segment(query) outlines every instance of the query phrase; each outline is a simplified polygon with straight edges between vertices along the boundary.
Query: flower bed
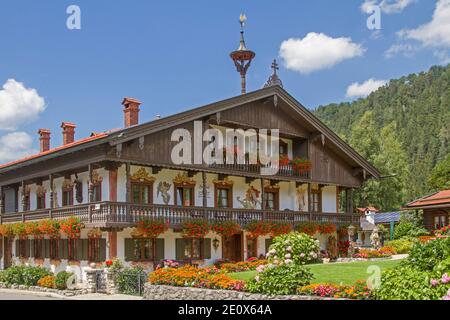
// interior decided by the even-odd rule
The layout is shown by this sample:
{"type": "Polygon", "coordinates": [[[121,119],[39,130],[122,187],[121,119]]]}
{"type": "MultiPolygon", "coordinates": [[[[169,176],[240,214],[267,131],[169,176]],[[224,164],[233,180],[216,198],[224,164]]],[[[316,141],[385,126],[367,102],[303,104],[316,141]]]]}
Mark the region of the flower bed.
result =
{"type": "Polygon", "coordinates": [[[303,295],[315,296],[337,298],[337,299],[342,298],[347,299],[366,300],[370,299],[371,291],[367,286],[364,281],[357,281],[354,285],[350,286],[330,284],[314,284],[298,288],[298,294],[303,295]]]}
{"type": "Polygon", "coordinates": [[[358,259],[372,259],[387,258],[392,256],[392,252],[396,251],[392,248],[386,247],[378,250],[370,249],[358,249],[358,251],[351,257],[358,259]]]}
{"type": "Polygon", "coordinates": [[[243,289],[245,283],[242,281],[234,279],[222,273],[217,274],[211,273],[204,269],[186,265],[180,268],[161,268],[149,274],[149,283],[157,285],[168,285],[173,286],[188,287],[216,289],[235,290],[239,291],[243,289]]]}
{"type": "Polygon", "coordinates": [[[220,270],[226,273],[231,273],[240,272],[251,271],[256,270],[257,267],[261,265],[265,265],[268,263],[267,260],[252,260],[250,261],[245,261],[234,263],[224,263],[219,266],[219,270],[220,270]]]}

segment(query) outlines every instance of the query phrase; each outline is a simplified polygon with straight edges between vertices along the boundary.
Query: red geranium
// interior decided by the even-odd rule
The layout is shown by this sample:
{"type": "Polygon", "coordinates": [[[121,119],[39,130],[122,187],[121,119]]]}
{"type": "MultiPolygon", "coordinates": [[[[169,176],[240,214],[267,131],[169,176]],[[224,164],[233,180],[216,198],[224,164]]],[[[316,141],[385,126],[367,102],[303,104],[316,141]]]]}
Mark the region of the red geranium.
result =
{"type": "Polygon", "coordinates": [[[83,223],[81,223],[80,219],[75,217],[71,217],[69,218],[64,220],[60,222],[60,228],[63,233],[69,238],[72,239],[76,239],[80,237],[80,235],[81,231],[84,227],[83,223]]]}
{"type": "Polygon", "coordinates": [[[297,231],[304,233],[308,235],[312,236],[317,232],[319,231],[319,226],[316,222],[312,221],[307,221],[309,222],[304,222],[300,223],[297,227],[297,231]]]}
{"type": "Polygon", "coordinates": [[[209,223],[205,220],[201,219],[196,219],[198,220],[187,221],[189,222],[184,222],[182,225],[182,236],[185,238],[204,238],[209,231],[210,227],[209,223]]]}
{"type": "Polygon", "coordinates": [[[211,227],[211,230],[223,236],[231,236],[239,232],[241,229],[239,224],[233,221],[224,221],[222,222],[218,222],[214,223],[211,227]]]}
{"type": "Polygon", "coordinates": [[[291,223],[285,222],[275,222],[271,224],[271,229],[270,231],[271,237],[275,237],[280,235],[289,233],[292,231],[292,227],[291,223]]]}
{"type": "Polygon", "coordinates": [[[44,234],[43,235],[39,228],[39,223],[35,222],[27,222],[29,223],[25,223],[25,231],[28,236],[33,236],[36,238],[43,238],[44,234]]]}
{"type": "Polygon", "coordinates": [[[39,232],[43,235],[46,235],[53,239],[59,238],[60,236],[60,224],[58,221],[54,220],[46,219],[47,220],[43,220],[38,223],[38,228],[39,232]]]}
{"type": "Polygon", "coordinates": [[[323,224],[319,224],[318,229],[319,233],[324,234],[333,234],[335,231],[336,233],[336,225],[335,225],[331,223],[321,223],[323,224]]]}
{"type": "Polygon", "coordinates": [[[140,237],[147,238],[156,238],[160,235],[164,233],[168,228],[168,224],[162,220],[150,220],[146,219],[138,222],[136,228],[136,232],[140,237]]]}
{"type": "Polygon", "coordinates": [[[245,230],[249,233],[247,237],[254,239],[258,238],[259,236],[263,236],[269,234],[271,231],[271,223],[263,221],[255,221],[251,222],[245,226],[245,230]]]}

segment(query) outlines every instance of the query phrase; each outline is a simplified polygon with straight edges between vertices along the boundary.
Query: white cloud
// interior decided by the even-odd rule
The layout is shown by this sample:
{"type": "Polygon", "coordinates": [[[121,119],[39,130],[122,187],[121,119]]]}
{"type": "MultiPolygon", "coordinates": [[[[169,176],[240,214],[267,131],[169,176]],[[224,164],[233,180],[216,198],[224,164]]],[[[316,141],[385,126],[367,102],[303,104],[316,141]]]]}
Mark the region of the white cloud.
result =
{"type": "Polygon", "coordinates": [[[0,163],[2,163],[10,161],[27,156],[33,154],[38,152],[32,148],[33,138],[28,134],[24,132],[13,132],[0,137],[0,163]]]}
{"type": "Polygon", "coordinates": [[[37,119],[38,115],[45,110],[45,100],[38,93],[35,89],[27,88],[21,83],[9,78],[3,86],[3,88],[0,92],[0,130],[10,130],[8,131],[16,130],[20,125],[25,124],[37,119]]]}
{"type": "Polygon", "coordinates": [[[346,92],[347,97],[351,98],[360,97],[366,97],[371,93],[375,91],[379,88],[387,84],[387,80],[377,80],[373,78],[370,79],[361,84],[357,82],[354,83],[350,85],[347,89],[347,94],[346,92]]]}
{"type": "Polygon", "coordinates": [[[384,54],[387,59],[391,58],[396,55],[400,53],[407,57],[411,57],[416,50],[416,48],[410,44],[406,43],[402,43],[398,44],[395,44],[391,46],[388,50],[386,50],[384,54]]]}
{"type": "Polygon", "coordinates": [[[371,13],[373,12],[371,8],[376,5],[380,6],[381,11],[386,14],[393,14],[402,12],[404,9],[414,2],[416,1],[414,0],[381,0],[383,1],[375,0],[365,0],[363,4],[361,6],[361,10],[365,13],[371,13]]]}
{"type": "Polygon", "coordinates": [[[423,46],[428,47],[443,47],[450,48],[450,0],[439,0],[436,5],[436,7],[431,21],[422,25],[415,29],[405,30],[400,31],[398,35],[403,38],[416,40],[422,43],[423,46]]]}
{"type": "Polygon", "coordinates": [[[321,33],[310,32],[303,39],[293,38],[283,41],[280,48],[280,55],[283,59],[286,68],[292,70],[305,74],[318,70],[329,68],[345,60],[364,55],[365,49],[359,44],[353,43],[351,38],[333,38],[321,33]]]}

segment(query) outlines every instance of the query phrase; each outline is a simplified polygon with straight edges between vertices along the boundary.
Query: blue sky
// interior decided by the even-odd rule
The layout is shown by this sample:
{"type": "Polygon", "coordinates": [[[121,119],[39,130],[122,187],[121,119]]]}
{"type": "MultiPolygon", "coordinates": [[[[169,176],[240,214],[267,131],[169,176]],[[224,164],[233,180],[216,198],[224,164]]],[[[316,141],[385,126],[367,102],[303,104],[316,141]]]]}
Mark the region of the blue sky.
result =
{"type": "MultiPolygon", "coordinates": [[[[420,0],[385,0],[381,4],[381,30],[375,33],[367,28],[366,21],[369,15],[360,8],[365,0],[334,1],[330,0],[303,1],[293,0],[272,1],[268,0],[189,1],[87,0],[30,1],[2,1],[0,6],[0,113],[7,109],[9,100],[2,96],[1,88],[9,78],[21,83],[28,89],[33,88],[36,92],[28,92],[32,102],[21,102],[20,109],[9,107],[7,114],[0,122],[0,161],[10,160],[38,149],[37,130],[41,128],[52,129],[52,147],[61,144],[61,120],[77,123],[77,138],[85,137],[92,131],[100,131],[123,126],[121,99],[127,95],[142,100],[141,121],[152,120],[157,113],[164,116],[236,95],[241,91],[239,77],[228,54],[237,48],[239,39],[238,17],[242,11],[247,15],[246,36],[247,46],[257,53],[248,75],[248,91],[259,89],[271,74],[270,65],[273,57],[280,61],[280,76],[287,90],[308,108],[314,108],[322,104],[352,100],[346,93],[348,87],[354,82],[362,83],[370,79],[387,80],[411,73],[427,70],[431,65],[448,63],[449,39],[442,35],[442,29],[430,39],[431,30],[442,28],[434,15],[438,1],[420,0]],[[354,56],[334,62],[328,68],[302,72],[307,61],[301,66],[287,68],[287,61],[280,56],[280,46],[288,39],[297,39],[292,44],[301,50],[300,57],[311,43],[302,42],[310,32],[334,44],[333,39],[350,38],[343,41],[359,50],[354,56]],[[81,30],[67,30],[66,23],[68,16],[66,10],[69,5],[78,5],[81,10],[81,30]],[[393,45],[403,50],[387,58],[386,53],[393,45]],[[398,35],[399,30],[409,30],[403,38],[398,35]],[[428,24],[429,29],[417,29],[428,24]]],[[[447,11],[449,0],[440,0],[447,11]]],[[[321,53],[332,51],[324,48],[321,53]]]]}

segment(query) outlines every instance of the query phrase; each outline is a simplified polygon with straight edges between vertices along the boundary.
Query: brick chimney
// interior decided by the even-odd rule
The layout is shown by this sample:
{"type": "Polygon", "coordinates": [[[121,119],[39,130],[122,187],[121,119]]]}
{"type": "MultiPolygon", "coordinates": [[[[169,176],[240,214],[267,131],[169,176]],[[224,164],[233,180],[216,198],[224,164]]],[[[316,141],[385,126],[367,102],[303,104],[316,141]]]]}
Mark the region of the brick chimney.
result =
{"type": "Polygon", "coordinates": [[[40,141],[40,153],[48,151],[50,148],[50,134],[51,134],[50,130],[46,129],[39,129],[38,133],[40,137],[39,139],[40,141]]]}
{"type": "Polygon", "coordinates": [[[139,124],[139,114],[141,102],[139,100],[132,98],[124,98],[122,104],[123,106],[124,104],[124,122],[125,128],[126,128],[139,124]]]}
{"type": "Polygon", "coordinates": [[[61,126],[61,127],[63,130],[63,145],[66,145],[71,143],[74,142],[75,131],[76,125],[72,123],[68,122],[63,122],[61,126]]]}

